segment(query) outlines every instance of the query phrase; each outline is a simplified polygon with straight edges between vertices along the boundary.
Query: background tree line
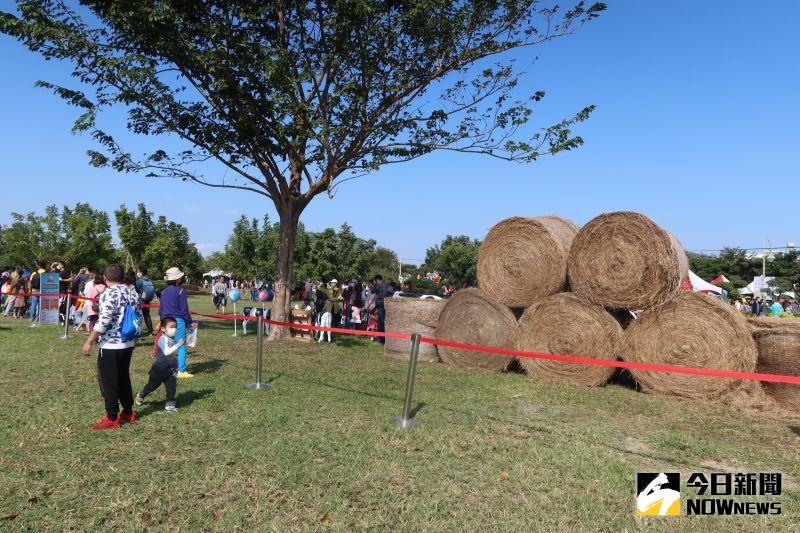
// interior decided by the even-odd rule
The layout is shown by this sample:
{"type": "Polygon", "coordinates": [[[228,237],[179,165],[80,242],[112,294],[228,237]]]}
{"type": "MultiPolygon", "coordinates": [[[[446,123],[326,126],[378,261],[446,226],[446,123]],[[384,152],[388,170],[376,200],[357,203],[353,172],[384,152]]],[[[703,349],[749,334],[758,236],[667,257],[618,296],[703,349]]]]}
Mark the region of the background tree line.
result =
{"type": "MultiPolygon", "coordinates": [[[[711,280],[720,275],[724,275],[731,281],[723,286],[733,298],[738,297],[738,290],[752,282],[754,277],[762,275],[762,259],[748,257],[746,250],[739,248],[729,247],[722,249],[718,255],[710,255],[689,253],[690,267],[697,275],[706,280],[711,280]]],[[[793,291],[800,289],[800,253],[796,250],[790,250],[785,253],[777,253],[767,258],[766,269],[766,275],[775,277],[772,285],[778,292],[793,291]]]]}
{"type": "MultiPolygon", "coordinates": [[[[349,224],[343,223],[339,229],[327,228],[318,232],[309,231],[299,223],[294,255],[295,287],[307,278],[328,280],[335,278],[342,280],[353,278],[368,279],[379,273],[385,280],[398,282],[401,270],[397,253],[380,245],[373,239],[366,239],[356,235],[349,224]]],[[[272,282],[280,235],[280,226],[266,215],[261,220],[244,215],[235,222],[224,250],[211,254],[202,264],[206,272],[218,267],[243,279],[257,279],[272,282]]],[[[467,286],[476,284],[476,265],[480,242],[465,236],[447,236],[441,243],[428,249],[424,265],[402,264],[403,279],[410,279],[414,290],[421,292],[441,292],[441,286],[423,278],[427,272],[438,272],[442,278],[458,286],[467,286]]]]}
{"type": "MultiPolygon", "coordinates": [[[[11,213],[12,223],[0,226],[0,265],[11,267],[32,267],[37,260],[46,266],[56,260],[64,261],[70,270],[84,266],[103,268],[111,262],[118,262],[133,270],[145,264],[157,280],[168,267],[177,265],[191,277],[199,277],[202,273],[218,267],[243,279],[258,279],[272,282],[281,228],[266,215],[260,219],[243,216],[235,222],[224,249],[204,259],[191,240],[188,228],[161,215],[157,216],[142,203],[132,210],[123,205],[113,212],[117,236],[115,240],[109,213],[79,202],[74,207],[50,205],[41,213],[11,213]]],[[[400,267],[398,254],[376,242],[356,235],[349,224],[345,223],[339,229],[327,228],[318,232],[309,231],[300,223],[294,255],[295,284],[301,284],[307,277],[329,279],[368,278],[378,274],[391,281],[399,281],[400,267]]],[[[403,264],[402,271],[404,279],[411,278],[416,290],[423,292],[441,292],[441,287],[426,279],[416,279],[428,272],[436,272],[456,286],[476,284],[475,268],[480,242],[465,236],[447,236],[441,243],[429,248],[424,265],[403,264]]]]}
{"type": "Polygon", "coordinates": [[[114,243],[109,214],[84,203],[79,203],[72,207],[65,206],[60,209],[54,205],[46,207],[42,215],[32,212],[25,214],[11,213],[12,223],[0,227],[0,265],[11,267],[32,267],[37,261],[47,267],[55,260],[65,261],[69,271],[84,267],[103,268],[111,262],[117,262],[133,270],[145,264],[154,277],[160,277],[167,268],[176,265],[193,277],[200,275],[203,259],[196,247],[190,240],[188,228],[162,216],[156,217],[141,204],[134,210],[128,210],[124,204],[114,212],[119,240],[114,243]]]}

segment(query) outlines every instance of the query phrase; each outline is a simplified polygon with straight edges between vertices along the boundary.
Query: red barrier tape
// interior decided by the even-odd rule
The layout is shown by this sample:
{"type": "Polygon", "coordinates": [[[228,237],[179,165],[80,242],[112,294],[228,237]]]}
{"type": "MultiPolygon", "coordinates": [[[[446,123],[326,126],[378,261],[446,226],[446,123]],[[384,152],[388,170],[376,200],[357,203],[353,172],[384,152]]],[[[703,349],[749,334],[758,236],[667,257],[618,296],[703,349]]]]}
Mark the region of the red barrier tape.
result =
{"type": "MultiPolygon", "coordinates": [[[[431,338],[421,337],[420,342],[440,346],[518,357],[545,359],[569,363],[671,373],[770,382],[796,384],[800,385],[800,376],[792,376],[776,374],[755,373],[683,366],[633,362],[551,354],[483,346],[447,341],[431,338]]],[[[410,340],[412,335],[403,333],[368,331],[324,327],[312,325],[277,321],[261,318],[262,322],[277,326],[312,331],[318,331],[361,336],[393,338],[405,340],[410,340]]],[[[207,314],[189,311],[191,314],[214,319],[225,320],[257,321],[258,317],[239,315],[229,315],[207,314]]],[[[36,296],[65,297],[67,294],[37,293],[28,293],[22,294],[10,293],[14,296],[36,296]]],[[[159,308],[159,306],[151,304],[141,304],[145,308],[159,308]]],[[[78,299],[94,301],[99,298],[76,297],[78,299]]]]}
{"type": "Polygon", "coordinates": [[[733,371],[672,365],[661,365],[649,363],[643,363],[550,354],[481,346],[422,337],[420,341],[425,343],[462,349],[522,357],[545,359],[571,363],[642,370],[729,378],[760,381],[800,384],[800,377],[794,376],[733,371]]]}

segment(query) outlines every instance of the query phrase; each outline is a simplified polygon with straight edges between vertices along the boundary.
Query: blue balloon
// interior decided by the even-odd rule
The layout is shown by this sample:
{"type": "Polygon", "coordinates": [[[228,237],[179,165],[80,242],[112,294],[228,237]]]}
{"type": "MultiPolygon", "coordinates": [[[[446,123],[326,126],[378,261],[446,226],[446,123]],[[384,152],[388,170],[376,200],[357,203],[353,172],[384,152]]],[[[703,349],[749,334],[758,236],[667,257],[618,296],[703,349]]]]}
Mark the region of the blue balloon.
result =
{"type": "Polygon", "coordinates": [[[241,297],[240,291],[238,289],[234,289],[229,292],[228,297],[231,301],[231,302],[235,303],[239,301],[241,297]]]}

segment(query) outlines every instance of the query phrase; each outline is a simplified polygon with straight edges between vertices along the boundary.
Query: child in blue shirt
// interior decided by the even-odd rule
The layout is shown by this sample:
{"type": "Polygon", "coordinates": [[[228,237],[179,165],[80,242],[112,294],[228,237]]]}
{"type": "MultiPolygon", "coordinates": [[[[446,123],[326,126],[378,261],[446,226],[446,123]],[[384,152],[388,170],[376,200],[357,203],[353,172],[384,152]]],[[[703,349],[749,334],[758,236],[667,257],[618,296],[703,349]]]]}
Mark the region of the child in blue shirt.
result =
{"type": "Polygon", "coordinates": [[[163,384],[166,390],[166,400],[165,411],[172,413],[178,412],[175,402],[178,364],[174,355],[185,342],[185,338],[176,343],[174,339],[177,331],[177,322],[175,318],[166,317],[162,320],[161,327],[162,333],[157,342],[157,354],[149,372],[149,382],[139,391],[134,401],[137,406],[142,405],[144,398],[163,384]]]}

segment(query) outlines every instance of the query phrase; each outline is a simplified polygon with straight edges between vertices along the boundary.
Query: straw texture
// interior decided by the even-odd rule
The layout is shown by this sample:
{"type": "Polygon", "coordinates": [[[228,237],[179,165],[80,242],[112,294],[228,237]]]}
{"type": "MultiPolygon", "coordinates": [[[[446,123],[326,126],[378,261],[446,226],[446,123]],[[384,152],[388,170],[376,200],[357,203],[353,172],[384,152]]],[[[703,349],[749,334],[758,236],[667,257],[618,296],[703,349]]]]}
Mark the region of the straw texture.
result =
{"type": "MultiPolygon", "coordinates": [[[[757,353],[755,344],[745,321],[733,308],[713,298],[692,292],[683,292],[676,298],[659,309],[644,313],[624,331],[621,355],[627,361],[751,372],[755,370],[757,353]]],[[[644,391],[701,400],[717,400],[731,392],[738,381],[728,379],[661,372],[630,370],[644,391]]]]}
{"type": "Polygon", "coordinates": [[[512,308],[526,308],[540,298],[564,291],[567,281],[567,258],[572,242],[579,229],[570,221],[554,216],[532,218],[514,217],[501,221],[490,230],[482,244],[477,265],[477,276],[479,285],[489,298],[512,308]]]}
{"type": "MultiPolygon", "coordinates": [[[[587,302],[569,293],[561,293],[539,301],[524,312],[518,326],[516,345],[519,350],[565,355],[573,355],[614,360],[617,354],[622,333],[622,328],[615,318],[601,307],[587,302]]],[[[559,380],[581,385],[596,386],[605,384],[616,369],[611,367],[583,365],[535,358],[522,357],[518,360],[527,375],[538,378],[559,380]]]]}
{"type": "Polygon", "coordinates": [[[680,285],[688,271],[688,260],[680,243],[668,232],[644,215],[633,212],[614,212],[600,215],[589,222],[579,231],[573,242],[568,259],[569,280],[572,291],[591,302],[612,309],[647,310],[668,302],[678,294],[680,285]]]}
{"type": "MultiPolygon", "coordinates": [[[[483,291],[474,288],[459,291],[450,298],[441,312],[436,330],[436,338],[448,341],[503,348],[513,348],[516,328],[516,318],[509,308],[487,298],[483,291]]],[[[439,353],[441,360],[450,365],[465,368],[495,371],[501,371],[506,369],[513,357],[469,350],[440,346],[439,353]]]]}

